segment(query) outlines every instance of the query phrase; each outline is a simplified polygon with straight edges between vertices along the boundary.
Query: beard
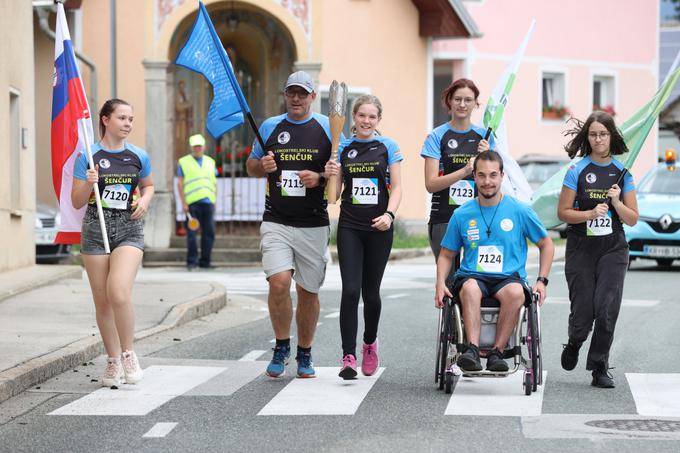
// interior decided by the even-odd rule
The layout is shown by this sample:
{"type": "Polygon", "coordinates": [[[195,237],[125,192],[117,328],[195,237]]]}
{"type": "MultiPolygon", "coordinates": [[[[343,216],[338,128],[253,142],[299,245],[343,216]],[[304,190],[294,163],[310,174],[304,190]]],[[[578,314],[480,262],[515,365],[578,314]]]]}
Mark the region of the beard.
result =
{"type": "Polygon", "coordinates": [[[478,192],[479,195],[486,199],[491,199],[495,197],[498,193],[499,191],[497,187],[494,192],[489,194],[483,193],[480,189],[478,192]]]}

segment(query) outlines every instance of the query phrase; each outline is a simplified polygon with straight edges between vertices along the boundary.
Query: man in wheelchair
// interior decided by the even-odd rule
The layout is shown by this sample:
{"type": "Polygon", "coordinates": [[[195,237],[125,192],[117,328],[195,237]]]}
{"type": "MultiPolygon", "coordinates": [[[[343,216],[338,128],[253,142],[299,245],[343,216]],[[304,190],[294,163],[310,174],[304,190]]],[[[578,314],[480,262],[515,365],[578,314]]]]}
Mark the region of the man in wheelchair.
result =
{"type": "Polygon", "coordinates": [[[500,155],[493,151],[484,151],[475,158],[472,175],[479,195],[454,211],[441,244],[441,249],[437,264],[437,277],[435,301],[436,308],[442,308],[444,296],[453,297],[457,292],[461,302],[467,346],[455,363],[464,371],[482,371],[479,346],[481,323],[481,303],[483,298],[493,297],[499,301],[500,309],[494,346],[487,356],[487,370],[497,372],[509,371],[503,352],[514,330],[525,296],[524,289],[526,282],[527,238],[536,244],[540,251],[538,279],[533,289],[539,296],[539,304],[543,304],[555,247],[533,209],[510,196],[502,194],[500,190],[503,177],[503,162],[500,155]],[[460,268],[456,272],[452,282],[446,282],[455,257],[462,248],[463,252],[460,268]]]}

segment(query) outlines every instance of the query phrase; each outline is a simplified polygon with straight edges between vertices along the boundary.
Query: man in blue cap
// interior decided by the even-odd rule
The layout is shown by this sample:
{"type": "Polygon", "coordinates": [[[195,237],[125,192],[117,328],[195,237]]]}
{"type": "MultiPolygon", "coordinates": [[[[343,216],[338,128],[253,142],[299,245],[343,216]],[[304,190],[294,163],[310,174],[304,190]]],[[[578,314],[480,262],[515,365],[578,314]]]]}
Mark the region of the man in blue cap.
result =
{"type": "Polygon", "coordinates": [[[209,269],[213,267],[211,263],[211,254],[215,237],[215,227],[214,214],[217,189],[216,180],[217,172],[214,159],[205,155],[205,138],[200,134],[194,134],[188,139],[192,152],[179,159],[178,166],[178,191],[182,204],[183,212],[187,214],[188,220],[193,217],[199,222],[201,234],[201,253],[199,258],[197,243],[197,229],[187,221],[187,269],[191,271],[197,267],[209,269]]]}

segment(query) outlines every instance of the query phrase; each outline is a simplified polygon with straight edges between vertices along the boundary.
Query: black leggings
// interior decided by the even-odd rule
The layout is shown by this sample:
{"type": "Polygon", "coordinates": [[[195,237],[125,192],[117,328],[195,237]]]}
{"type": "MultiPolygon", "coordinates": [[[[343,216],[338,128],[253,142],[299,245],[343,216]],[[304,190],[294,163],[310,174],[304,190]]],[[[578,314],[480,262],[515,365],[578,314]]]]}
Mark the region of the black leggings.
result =
{"type": "Polygon", "coordinates": [[[381,303],[379,291],[386,264],[391,250],[393,238],[393,230],[383,231],[367,231],[338,227],[337,239],[338,256],[342,282],[342,294],[340,312],[340,327],[341,331],[343,355],[350,354],[356,355],[356,340],[358,325],[358,307],[360,295],[364,302],[364,320],[365,328],[363,337],[364,343],[369,344],[374,343],[376,339],[381,309],[381,303]]]}

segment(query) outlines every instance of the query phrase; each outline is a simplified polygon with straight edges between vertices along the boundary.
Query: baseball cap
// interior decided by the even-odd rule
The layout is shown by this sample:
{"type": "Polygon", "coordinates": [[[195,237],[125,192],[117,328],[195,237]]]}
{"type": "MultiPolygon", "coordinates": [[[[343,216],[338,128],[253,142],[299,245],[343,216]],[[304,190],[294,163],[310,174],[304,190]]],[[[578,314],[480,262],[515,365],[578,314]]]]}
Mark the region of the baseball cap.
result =
{"type": "Polygon", "coordinates": [[[309,93],[313,92],[314,90],[313,80],[309,74],[303,71],[299,71],[294,73],[289,76],[285,85],[285,90],[291,86],[299,86],[306,90],[309,93]]]}
{"type": "Polygon", "coordinates": [[[189,137],[189,143],[191,147],[198,146],[204,146],[206,142],[204,137],[200,134],[195,134],[189,137]]]}

